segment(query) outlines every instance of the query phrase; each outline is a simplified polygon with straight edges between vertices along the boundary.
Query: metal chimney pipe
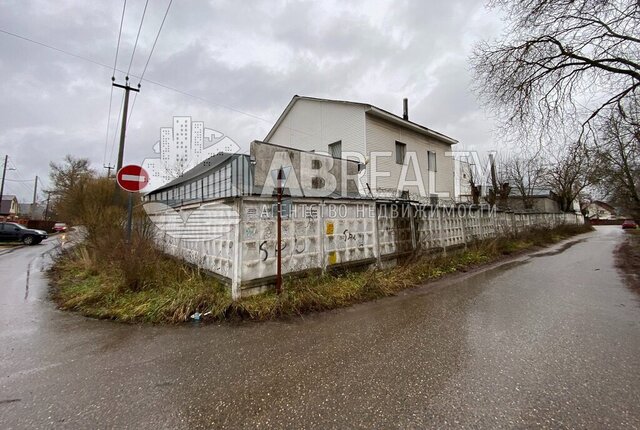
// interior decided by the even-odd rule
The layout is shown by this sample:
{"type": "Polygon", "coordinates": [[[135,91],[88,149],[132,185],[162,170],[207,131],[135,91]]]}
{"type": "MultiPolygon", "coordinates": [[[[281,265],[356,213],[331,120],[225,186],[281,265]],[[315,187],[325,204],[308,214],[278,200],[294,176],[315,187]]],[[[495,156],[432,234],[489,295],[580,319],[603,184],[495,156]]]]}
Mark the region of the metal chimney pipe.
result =
{"type": "Polygon", "coordinates": [[[409,119],[408,114],[408,100],[409,99],[405,98],[403,100],[403,118],[404,120],[408,120],[409,119]]]}

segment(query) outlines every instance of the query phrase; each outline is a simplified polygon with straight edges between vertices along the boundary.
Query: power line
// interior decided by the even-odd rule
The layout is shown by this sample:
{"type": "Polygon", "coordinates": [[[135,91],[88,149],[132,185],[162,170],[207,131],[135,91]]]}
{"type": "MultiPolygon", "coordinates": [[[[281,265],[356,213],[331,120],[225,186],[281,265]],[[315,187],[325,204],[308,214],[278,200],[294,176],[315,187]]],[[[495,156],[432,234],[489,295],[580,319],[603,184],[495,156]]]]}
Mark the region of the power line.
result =
{"type": "Polygon", "coordinates": [[[124,2],[121,19],[118,36],[117,43],[116,51],[113,70],[113,77],[115,77],[115,73],[117,64],[117,60],[119,51],[119,47],[120,43],[123,24],[125,13],[126,8],[127,0],[124,0],[124,2]]]}
{"type": "MultiPolygon", "coordinates": [[[[112,81],[115,80],[115,73],[117,65],[117,61],[119,52],[119,47],[121,39],[121,36],[126,8],[127,0],[124,0],[121,18],[118,35],[117,42],[115,57],[112,75],[112,81]]],[[[104,149],[103,160],[103,165],[105,165],[108,146],[109,132],[111,116],[112,109],[113,87],[111,85],[108,113],[106,127],[106,132],[104,149]]]]}
{"type": "Polygon", "coordinates": [[[109,106],[107,119],[106,126],[106,133],[104,149],[103,160],[103,165],[106,161],[106,157],[108,145],[109,132],[111,115],[112,109],[113,87],[112,85],[111,88],[109,102],[109,106]]]}
{"type": "Polygon", "coordinates": [[[169,2],[163,18],[153,44],[148,58],[142,73],[140,77],[140,81],[144,80],[143,79],[152,56],[158,40],[168,14],[173,0],[170,0],[169,2]]]}
{"type": "MultiPolygon", "coordinates": [[[[142,73],[139,79],[139,85],[143,79],[149,64],[154,51],[161,32],[169,12],[173,0],[170,0],[161,23],[153,44],[148,58],[146,62],[142,73]]],[[[130,122],[133,112],[137,98],[137,93],[135,93],[131,108],[127,122],[130,122]]]]}
{"type": "Polygon", "coordinates": [[[32,182],[32,180],[25,180],[19,172],[21,172],[20,171],[14,161],[10,158],[9,157],[9,161],[13,166],[13,172],[14,170],[17,177],[18,177],[19,181],[14,181],[19,185],[20,185],[29,193],[31,193],[31,188],[26,185],[25,182],[32,182]]]}
{"type": "MultiPolygon", "coordinates": [[[[113,154],[117,137],[117,131],[114,135],[111,149],[109,159],[109,165],[113,159],[113,154]]],[[[119,113],[118,119],[116,123],[117,124],[119,123],[122,115],[123,105],[124,107],[124,101],[125,95],[123,94],[120,108],[119,113]]]]}
{"type": "Polygon", "coordinates": [[[137,98],[137,93],[135,93],[134,96],[132,104],[128,117],[127,121],[128,123],[130,122],[133,111],[137,98]]]}
{"type": "MultiPolygon", "coordinates": [[[[209,104],[217,106],[270,124],[273,124],[273,121],[258,116],[224,104],[218,103],[173,87],[147,78],[144,81],[162,88],[179,93],[179,94],[193,98],[209,104]]],[[[48,48],[75,58],[83,60],[104,68],[111,70],[111,66],[105,64],[89,58],[63,50],[47,44],[7,31],[0,29],[0,33],[2,33],[48,48]]],[[[126,73],[122,70],[116,69],[117,72],[126,73]]],[[[138,76],[131,74],[130,77],[138,78],[138,76]]],[[[308,134],[299,130],[291,129],[306,134],[308,134]]]]}
{"type": "Polygon", "coordinates": [[[144,20],[149,0],[146,0],[142,16],[138,30],[133,50],[129,66],[127,71],[127,75],[126,75],[128,78],[131,69],[135,54],[141,30],[144,20]]]}

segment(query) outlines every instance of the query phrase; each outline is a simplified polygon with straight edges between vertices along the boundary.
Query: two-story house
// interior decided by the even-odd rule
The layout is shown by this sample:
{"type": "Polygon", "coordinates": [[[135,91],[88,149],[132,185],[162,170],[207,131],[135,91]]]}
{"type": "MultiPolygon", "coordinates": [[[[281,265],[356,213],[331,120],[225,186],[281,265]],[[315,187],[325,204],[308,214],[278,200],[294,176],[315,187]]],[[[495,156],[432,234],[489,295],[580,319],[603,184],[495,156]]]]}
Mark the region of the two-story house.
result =
{"type": "Polygon", "coordinates": [[[353,159],[364,163],[365,167],[361,175],[361,192],[379,197],[404,196],[414,199],[438,197],[453,198],[455,189],[454,170],[454,159],[446,154],[457,141],[450,137],[409,120],[407,99],[405,99],[403,116],[399,116],[369,104],[307,97],[295,95],[263,141],[306,151],[325,152],[335,157],[353,159]]]}

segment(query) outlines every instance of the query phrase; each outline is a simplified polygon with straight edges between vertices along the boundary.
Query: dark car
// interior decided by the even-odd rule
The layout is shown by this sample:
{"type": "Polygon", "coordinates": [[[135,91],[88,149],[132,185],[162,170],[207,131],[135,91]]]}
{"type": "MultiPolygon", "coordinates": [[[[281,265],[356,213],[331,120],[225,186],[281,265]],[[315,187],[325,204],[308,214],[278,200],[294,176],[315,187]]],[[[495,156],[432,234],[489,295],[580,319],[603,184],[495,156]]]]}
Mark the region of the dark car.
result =
{"type": "Polygon", "coordinates": [[[622,227],[624,229],[635,229],[638,227],[636,222],[635,221],[631,219],[624,220],[622,227]]]}
{"type": "Polygon", "coordinates": [[[18,241],[23,243],[26,245],[34,245],[39,243],[48,237],[48,233],[42,230],[29,229],[19,224],[10,222],[2,222],[0,225],[0,241],[5,242],[14,242],[18,241]]]}

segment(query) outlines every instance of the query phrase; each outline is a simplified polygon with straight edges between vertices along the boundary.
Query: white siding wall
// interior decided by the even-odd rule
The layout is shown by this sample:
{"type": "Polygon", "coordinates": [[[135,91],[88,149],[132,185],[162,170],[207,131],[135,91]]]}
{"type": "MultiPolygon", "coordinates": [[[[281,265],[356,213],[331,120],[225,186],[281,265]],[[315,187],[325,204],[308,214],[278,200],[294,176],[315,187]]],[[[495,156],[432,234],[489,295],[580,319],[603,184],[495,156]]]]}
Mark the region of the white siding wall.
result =
{"type": "MultiPolygon", "coordinates": [[[[437,141],[370,115],[366,115],[366,148],[368,156],[373,152],[391,151],[391,157],[377,158],[376,167],[378,172],[389,171],[391,176],[377,178],[377,188],[396,189],[401,175],[402,165],[396,163],[395,152],[395,142],[398,141],[406,144],[406,154],[414,151],[417,155],[418,162],[425,190],[429,192],[428,158],[427,151],[432,151],[436,153],[437,167],[435,191],[439,193],[447,191],[452,199],[454,195],[454,165],[452,157],[445,156],[446,152],[451,151],[451,146],[437,141]]],[[[407,176],[407,180],[415,180],[414,169],[411,165],[407,176]]],[[[410,193],[418,194],[418,187],[407,187],[410,193]]],[[[371,185],[370,169],[367,165],[367,181],[371,185]]]]}
{"type": "Polygon", "coordinates": [[[268,143],[285,146],[307,151],[328,152],[328,144],[341,140],[343,152],[352,151],[364,154],[365,150],[364,144],[365,138],[364,107],[360,106],[342,103],[329,103],[318,101],[300,99],[293,106],[268,143]]]}

